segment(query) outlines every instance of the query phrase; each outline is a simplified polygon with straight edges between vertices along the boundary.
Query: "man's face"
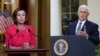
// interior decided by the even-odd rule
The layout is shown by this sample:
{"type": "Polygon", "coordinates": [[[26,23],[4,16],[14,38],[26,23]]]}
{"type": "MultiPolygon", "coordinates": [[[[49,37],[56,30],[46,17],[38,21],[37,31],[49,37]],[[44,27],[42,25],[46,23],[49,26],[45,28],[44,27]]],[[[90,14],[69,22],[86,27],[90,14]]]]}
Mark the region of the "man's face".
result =
{"type": "Polygon", "coordinates": [[[83,20],[87,19],[87,18],[89,14],[87,9],[83,7],[79,9],[78,14],[79,20],[83,21],[83,20]]]}

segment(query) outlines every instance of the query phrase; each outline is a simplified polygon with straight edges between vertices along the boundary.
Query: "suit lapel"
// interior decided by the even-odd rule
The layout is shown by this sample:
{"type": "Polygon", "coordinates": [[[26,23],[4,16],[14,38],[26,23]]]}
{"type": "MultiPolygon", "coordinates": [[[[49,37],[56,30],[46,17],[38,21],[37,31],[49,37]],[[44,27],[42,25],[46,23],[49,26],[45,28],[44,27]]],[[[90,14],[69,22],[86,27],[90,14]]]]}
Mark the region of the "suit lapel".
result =
{"type": "Polygon", "coordinates": [[[77,20],[73,26],[73,33],[74,35],[76,31],[76,27],[78,22],[77,20]]]}
{"type": "Polygon", "coordinates": [[[88,21],[87,19],[81,30],[84,31],[84,27],[86,27],[86,30],[88,25],[88,21]]]}

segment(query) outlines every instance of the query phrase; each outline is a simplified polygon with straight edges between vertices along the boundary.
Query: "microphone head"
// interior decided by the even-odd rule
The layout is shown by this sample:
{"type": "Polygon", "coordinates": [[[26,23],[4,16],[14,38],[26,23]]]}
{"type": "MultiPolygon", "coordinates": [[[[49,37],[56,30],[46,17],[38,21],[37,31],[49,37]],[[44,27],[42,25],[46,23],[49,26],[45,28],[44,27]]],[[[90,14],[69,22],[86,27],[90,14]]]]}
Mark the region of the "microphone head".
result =
{"type": "Polygon", "coordinates": [[[29,30],[28,28],[28,32],[31,32],[30,28],[29,30]]]}
{"type": "Polygon", "coordinates": [[[19,31],[17,28],[16,32],[18,33],[19,31]]]}

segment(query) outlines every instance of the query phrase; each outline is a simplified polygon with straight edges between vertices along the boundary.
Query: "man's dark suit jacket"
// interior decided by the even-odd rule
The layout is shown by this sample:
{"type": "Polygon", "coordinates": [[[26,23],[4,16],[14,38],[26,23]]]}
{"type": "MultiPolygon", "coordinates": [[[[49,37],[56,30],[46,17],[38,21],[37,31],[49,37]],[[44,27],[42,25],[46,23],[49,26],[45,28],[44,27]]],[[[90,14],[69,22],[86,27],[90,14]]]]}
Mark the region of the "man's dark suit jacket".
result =
{"type": "MultiPolygon", "coordinates": [[[[83,31],[84,31],[84,26],[86,26],[86,30],[89,36],[89,40],[95,44],[96,46],[99,42],[99,36],[98,25],[90,21],[86,20],[85,24],[84,24],[82,29],[80,30],[83,31]]],[[[75,32],[76,26],[78,22],[79,21],[74,21],[76,22],[72,22],[69,26],[67,30],[67,33],[65,34],[70,35],[75,35],[75,32]]]]}

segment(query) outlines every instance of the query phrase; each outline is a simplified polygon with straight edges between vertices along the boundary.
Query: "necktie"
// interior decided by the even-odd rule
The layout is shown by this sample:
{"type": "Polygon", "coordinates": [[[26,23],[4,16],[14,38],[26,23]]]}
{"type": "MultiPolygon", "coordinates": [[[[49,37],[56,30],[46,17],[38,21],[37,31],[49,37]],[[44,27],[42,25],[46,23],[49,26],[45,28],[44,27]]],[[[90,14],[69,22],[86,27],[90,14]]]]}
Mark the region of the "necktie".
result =
{"type": "Polygon", "coordinates": [[[82,22],[80,22],[78,26],[77,31],[80,31],[81,30],[81,26],[82,22]]]}

